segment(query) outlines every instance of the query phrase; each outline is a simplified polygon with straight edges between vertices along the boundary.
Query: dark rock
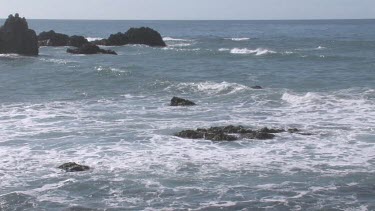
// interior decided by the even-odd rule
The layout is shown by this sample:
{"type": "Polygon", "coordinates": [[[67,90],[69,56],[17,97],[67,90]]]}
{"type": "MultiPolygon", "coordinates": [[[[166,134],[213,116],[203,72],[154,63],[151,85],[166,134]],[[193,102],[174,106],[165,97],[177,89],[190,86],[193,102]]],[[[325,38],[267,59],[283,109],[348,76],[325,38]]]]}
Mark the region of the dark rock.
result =
{"type": "Polygon", "coordinates": [[[68,46],[80,47],[84,45],[84,44],[88,44],[89,43],[87,39],[86,38],[82,36],[78,36],[74,35],[73,37],[72,35],[69,39],[68,46]]]}
{"type": "Polygon", "coordinates": [[[142,44],[150,46],[154,46],[165,47],[166,45],[161,36],[158,32],[150,28],[146,27],[143,27],[139,28],[130,28],[125,34],[129,40],[129,44],[142,44]]]}
{"type": "Polygon", "coordinates": [[[204,137],[204,132],[197,131],[193,130],[186,130],[175,134],[175,136],[181,137],[182,138],[199,139],[203,139],[204,137]]]}
{"type": "Polygon", "coordinates": [[[158,32],[150,28],[146,27],[142,27],[140,28],[131,28],[125,33],[118,32],[117,34],[111,34],[108,39],[105,39],[97,41],[91,42],[98,45],[114,46],[118,46],[130,44],[142,44],[154,47],[165,47],[166,45],[161,36],[158,32]]]}
{"type": "Polygon", "coordinates": [[[283,129],[270,129],[266,127],[263,128],[258,131],[265,133],[281,133],[286,131],[283,129]]]}
{"type": "Polygon", "coordinates": [[[254,131],[256,132],[246,134],[242,136],[243,138],[252,139],[256,139],[263,140],[272,139],[276,136],[274,134],[270,133],[263,132],[259,131],[254,131]]]}
{"type": "Polygon", "coordinates": [[[38,55],[39,51],[38,46],[38,42],[36,34],[34,30],[29,29],[28,24],[25,18],[20,18],[18,14],[14,14],[16,16],[10,15],[1,28],[0,26],[0,53],[13,53],[32,56],[38,55]]]}
{"type": "Polygon", "coordinates": [[[87,43],[78,48],[74,49],[67,49],[68,54],[69,53],[76,54],[108,54],[117,55],[117,53],[111,50],[105,50],[98,47],[98,46],[91,43],[87,43]]]}
{"type": "Polygon", "coordinates": [[[170,106],[192,106],[197,105],[194,102],[184,99],[177,97],[173,97],[171,100],[170,106]]]}
{"type": "Polygon", "coordinates": [[[219,141],[234,141],[238,139],[236,136],[230,135],[224,133],[220,133],[220,132],[218,133],[204,133],[204,137],[206,140],[219,141]]]}
{"type": "Polygon", "coordinates": [[[264,89],[260,86],[257,85],[255,86],[250,87],[253,89],[264,89]]]}
{"type": "Polygon", "coordinates": [[[295,133],[300,132],[300,130],[296,128],[292,128],[288,129],[288,132],[291,133],[295,133]]]}
{"type": "Polygon", "coordinates": [[[82,165],[80,165],[74,162],[70,162],[59,166],[58,168],[64,170],[68,172],[73,172],[86,171],[90,169],[90,167],[82,165]]]}
{"type": "Polygon", "coordinates": [[[70,37],[67,35],[59,33],[54,32],[56,31],[50,30],[52,31],[45,32],[41,32],[38,36],[39,46],[55,46],[53,47],[62,46],[68,46],[69,41],[70,37]]]}

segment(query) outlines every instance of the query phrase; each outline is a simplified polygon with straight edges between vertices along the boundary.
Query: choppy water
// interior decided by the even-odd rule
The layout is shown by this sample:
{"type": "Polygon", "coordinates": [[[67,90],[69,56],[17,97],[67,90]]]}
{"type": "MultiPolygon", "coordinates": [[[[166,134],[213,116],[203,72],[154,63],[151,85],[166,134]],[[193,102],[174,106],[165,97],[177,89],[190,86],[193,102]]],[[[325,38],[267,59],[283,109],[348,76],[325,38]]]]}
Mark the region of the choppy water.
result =
{"type": "Polygon", "coordinates": [[[42,47],[39,57],[25,57],[17,55],[0,55],[0,210],[251,210],[375,210],[375,20],[341,21],[119,21],[61,21],[33,20],[28,24],[38,32],[53,29],[58,32],[83,35],[91,39],[103,38],[114,32],[125,31],[132,26],[150,26],[159,31],[169,46],[165,48],[153,48],[142,46],[107,47],[117,51],[118,56],[106,55],[80,56],[65,53],[66,47],[42,47]],[[278,134],[274,140],[216,143],[209,141],[187,140],[174,137],[173,133],[186,129],[225,125],[229,124],[242,125],[257,128],[265,126],[285,128],[296,127],[311,132],[314,136],[303,136],[296,134],[278,134]],[[70,160],[93,167],[92,171],[81,173],[65,173],[55,167],[70,160]],[[175,95],[195,101],[199,106],[183,108],[168,107],[169,101],[175,95]],[[264,90],[250,89],[255,85],[262,85],[264,90]]]}

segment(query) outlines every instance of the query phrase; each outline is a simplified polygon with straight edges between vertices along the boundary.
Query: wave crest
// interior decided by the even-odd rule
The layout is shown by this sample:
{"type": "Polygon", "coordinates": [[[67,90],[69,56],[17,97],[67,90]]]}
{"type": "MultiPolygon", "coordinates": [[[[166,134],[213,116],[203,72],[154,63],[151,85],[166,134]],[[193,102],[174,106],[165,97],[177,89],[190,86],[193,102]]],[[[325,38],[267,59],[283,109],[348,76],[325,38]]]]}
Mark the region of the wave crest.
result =
{"type": "Polygon", "coordinates": [[[234,48],[230,50],[230,53],[233,54],[255,54],[257,56],[265,55],[269,54],[273,54],[277,52],[271,50],[262,48],[258,48],[254,50],[245,48],[234,48]]]}
{"type": "Polygon", "coordinates": [[[188,83],[180,83],[176,85],[172,85],[166,88],[168,90],[177,90],[183,92],[194,92],[203,93],[211,95],[230,94],[245,90],[250,90],[250,88],[244,85],[243,85],[236,83],[231,83],[224,81],[220,83],[207,81],[206,82],[202,82],[194,83],[196,82],[188,83]]]}
{"type": "Polygon", "coordinates": [[[245,41],[250,40],[250,38],[244,37],[240,38],[225,38],[226,40],[239,41],[245,41]]]}

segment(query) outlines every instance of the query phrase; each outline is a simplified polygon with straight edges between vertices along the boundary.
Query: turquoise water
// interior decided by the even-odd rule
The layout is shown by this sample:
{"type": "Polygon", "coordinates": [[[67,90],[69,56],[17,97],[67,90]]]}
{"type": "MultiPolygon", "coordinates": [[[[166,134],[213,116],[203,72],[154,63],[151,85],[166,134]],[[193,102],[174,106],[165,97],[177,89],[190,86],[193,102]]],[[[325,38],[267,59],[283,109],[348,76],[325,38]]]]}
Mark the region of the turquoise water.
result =
{"type": "Polygon", "coordinates": [[[159,31],[168,45],[164,48],[152,48],[138,45],[114,47],[103,47],[115,50],[120,55],[72,55],[65,53],[67,47],[41,47],[39,57],[27,57],[9,54],[0,54],[0,210],[254,210],[375,210],[375,20],[311,21],[71,21],[29,20],[29,26],[39,32],[51,29],[71,35],[82,35],[90,39],[106,38],[112,33],[124,31],[133,26],[149,26],[159,31]],[[256,128],[265,126],[283,128],[296,127],[315,134],[311,136],[282,133],[272,140],[262,141],[215,142],[176,138],[172,135],[180,130],[225,125],[243,125],[256,128]],[[65,173],[55,167],[69,160],[91,166],[93,170],[83,173],[65,173]],[[174,95],[195,101],[199,106],[184,108],[167,106],[174,95]],[[251,89],[255,85],[263,86],[262,90],[251,89]]]}

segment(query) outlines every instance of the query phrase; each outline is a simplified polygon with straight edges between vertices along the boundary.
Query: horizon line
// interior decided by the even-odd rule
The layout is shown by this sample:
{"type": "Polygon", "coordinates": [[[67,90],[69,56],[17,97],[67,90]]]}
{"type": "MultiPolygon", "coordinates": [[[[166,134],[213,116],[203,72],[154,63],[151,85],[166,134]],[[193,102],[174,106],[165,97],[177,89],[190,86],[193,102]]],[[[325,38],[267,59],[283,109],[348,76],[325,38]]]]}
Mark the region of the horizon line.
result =
{"type": "MultiPolygon", "coordinates": [[[[28,18],[24,17],[28,20],[51,20],[72,21],[314,21],[345,20],[375,20],[375,18],[319,18],[293,19],[78,19],[70,18],[66,19],[54,18],[43,19],[39,18],[28,18]]],[[[0,18],[0,20],[5,20],[8,18],[0,18]]]]}

